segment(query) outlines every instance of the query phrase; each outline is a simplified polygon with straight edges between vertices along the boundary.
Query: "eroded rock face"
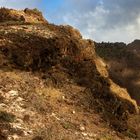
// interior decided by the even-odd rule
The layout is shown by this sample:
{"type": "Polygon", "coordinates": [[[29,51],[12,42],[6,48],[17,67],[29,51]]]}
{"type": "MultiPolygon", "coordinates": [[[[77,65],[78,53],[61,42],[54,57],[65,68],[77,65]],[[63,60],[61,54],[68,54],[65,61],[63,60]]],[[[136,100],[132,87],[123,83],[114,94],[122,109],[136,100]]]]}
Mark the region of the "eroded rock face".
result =
{"type": "MultiPolygon", "coordinates": [[[[84,112],[97,112],[101,115],[103,119],[110,123],[110,127],[115,126],[116,130],[123,131],[127,130],[127,119],[129,115],[138,113],[138,108],[136,102],[131,99],[127,91],[114,83],[110,78],[107,71],[105,63],[96,54],[94,47],[94,42],[91,40],[87,40],[83,39],[79,31],[69,26],[58,26],[44,22],[41,24],[27,24],[20,19],[21,24],[14,23],[10,24],[0,24],[0,78],[2,98],[6,99],[8,106],[14,97],[13,97],[10,91],[18,91],[16,96],[21,96],[13,101],[18,107],[16,112],[12,112],[14,104],[9,108],[9,112],[15,113],[18,119],[20,118],[24,127],[27,132],[25,134],[29,131],[29,128],[34,129],[30,132],[31,136],[39,131],[43,127],[44,131],[48,130],[48,121],[52,125],[53,119],[56,118],[57,130],[62,130],[64,134],[69,131],[62,129],[62,127],[66,129],[72,128],[73,135],[75,139],[85,139],[75,135],[73,131],[77,131],[77,124],[73,124],[67,125],[71,119],[73,122],[78,118],[86,120],[91,120],[88,118],[89,114],[84,118],[79,115],[81,112],[75,117],[69,114],[69,110],[81,110],[84,112]],[[29,115],[35,119],[30,126],[24,124],[21,118],[23,110],[23,115],[27,111],[29,115]],[[36,125],[35,121],[40,122],[36,125]],[[10,88],[14,87],[14,89],[10,88]]],[[[16,13],[25,13],[26,16],[31,14],[36,23],[36,16],[28,9],[21,11],[12,11],[16,13]]],[[[29,116],[24,119],[29,121],[29,116]]],[[[6,23],[10,18],[6,18],[6,23]]],[[[10,131],[11,129],[6,130],[10,131]]]]}

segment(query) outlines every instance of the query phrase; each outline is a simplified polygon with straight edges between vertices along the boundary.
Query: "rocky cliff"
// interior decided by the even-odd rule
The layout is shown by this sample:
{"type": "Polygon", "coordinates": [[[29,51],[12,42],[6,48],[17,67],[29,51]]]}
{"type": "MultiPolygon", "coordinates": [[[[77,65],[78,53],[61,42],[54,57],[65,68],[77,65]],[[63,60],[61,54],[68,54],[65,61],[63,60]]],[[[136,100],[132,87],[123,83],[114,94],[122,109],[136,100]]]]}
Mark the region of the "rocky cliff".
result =
{"type": "Polygon", "coordinates": [[[93,139],[107,139],[111,138],[120,139],[134,139],[139,137],[138,130],[135,126],[138,116],[139,109],[135,101],[132,100],[126,89],[120,87],[111,80],[106,67],[106,63],[96,54],[93,41],[83,39],[79,31],[70,26],[58,26],[47,22],[38,11],[27,9],[20,11],[2,8],[0,18],[0,129],[0,139],[12,139],[53,140],[60,140],[64,139],[69,140],[73,139],[78,140],[93,139]],[[132,125],[129,121],[130,117],[134,122],[132,125]]]}

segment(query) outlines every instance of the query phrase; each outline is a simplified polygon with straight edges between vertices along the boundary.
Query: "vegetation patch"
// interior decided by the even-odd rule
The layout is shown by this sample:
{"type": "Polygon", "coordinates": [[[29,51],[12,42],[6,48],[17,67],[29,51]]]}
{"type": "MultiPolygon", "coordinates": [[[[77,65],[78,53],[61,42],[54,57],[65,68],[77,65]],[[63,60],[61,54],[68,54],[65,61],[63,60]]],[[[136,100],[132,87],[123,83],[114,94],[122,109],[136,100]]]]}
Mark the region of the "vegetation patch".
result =
{"type": "Polygon", "coordinates": [[[15,115],[14,115],[10,113],[8,113],[4,111],[0,111],[0,121],[3,122],[10,122],[10,123],[14,122],[15,118],[16,118],[15,115]]]}

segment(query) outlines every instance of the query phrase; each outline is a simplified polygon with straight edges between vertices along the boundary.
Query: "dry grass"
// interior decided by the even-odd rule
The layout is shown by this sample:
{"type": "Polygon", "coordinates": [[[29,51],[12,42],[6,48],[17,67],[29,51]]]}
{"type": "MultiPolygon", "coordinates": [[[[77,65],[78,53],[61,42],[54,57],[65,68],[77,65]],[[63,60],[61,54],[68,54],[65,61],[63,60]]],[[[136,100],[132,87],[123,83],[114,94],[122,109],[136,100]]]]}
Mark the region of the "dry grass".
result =
{"type": "Polygon", "coordinates": [[[18,24],[23,23],[21,24],[28,23],[47,23],[47,21],[43,18],[42,14],[39,10],[35,9],[29,9],[27,8],[24,10],[17,11],[12,9],[4,8],[0,8],[0,22],[7,22],[7,24],[11,24],[12,22],[18,24]]]}
{"type": "MultiPolygon", "coordinates": [[[[82,140],[89,139],[90,137],[89,133],[96,133],[95,139],[101,136],[105,139],[109,139],[113,137],[120,139],[116,133],[108,133],[113,131],[120,132],[128,131],[127,122],[128,115],[136,113],[137,107],[131,100],[126,91],[115,84],[110,79],[106,67],[102,61],[98,61],[94,48],[94,43],[90,40],[86,40],[82,39],[80,33],[71,27],[67,26],[57,26],[49,24],[39,24],[37,25],[33,24],[30,26],[25,24],[23,25],[7,25],[0,29],[0,37],[8,41],[0,46],[0,58],[2,63],[0,63],[1,67],[0,74],[0,86],[2,98],[0,105],[5,104],[4,109],[16,116],[15,120],[11,122],[11,128],[22,126],[19,130],[23,131],[24,136],[16,133],[19,138],[47,139],[56,140],[56,139],[60,140],[65,139],[82,140]],[[15,90],[17,94],[16,95],[10,94],[11,90],[15,90]],[[79,129],[81,125],[85,128],[83,130],[79,129]],[[105,133],[107,135],[101,135],[105,133]]],[[[39,11],[26,9],[25,11],[14,11],[11,13],[17,15],[25,14],[30,20],[38,19],[39,11]],[[32,17],[33,14],[37,15],[32,17]]],[[[14,135],[8,128],[8,138],[14,135]]],[[[122,134],[124,139],[130,139],[122,134]]],[[[7,116],[5,120],[10,120],[7,116]]]]}

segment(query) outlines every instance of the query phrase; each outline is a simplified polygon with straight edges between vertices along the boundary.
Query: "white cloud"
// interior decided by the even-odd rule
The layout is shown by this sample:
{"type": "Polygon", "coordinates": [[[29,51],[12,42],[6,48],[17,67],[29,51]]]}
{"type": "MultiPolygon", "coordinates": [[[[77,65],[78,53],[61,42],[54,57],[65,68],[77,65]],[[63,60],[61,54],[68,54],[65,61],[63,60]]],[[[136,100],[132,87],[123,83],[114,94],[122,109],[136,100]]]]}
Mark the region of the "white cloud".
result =
{"type": "MultiPolygon", "coordinates": [[[[65,12],[65,16],[61,13],[64,17],[60,19],[65,23],[74,26],[79,29],[85,38],[90,38],[96,41],[109,41],[114,42],[119,41],[117,42],[122,42],[122,41],[127,43],[132,41],[135,39],[140,38],[140,16],[136,13],[140,13],[140,9],[138,12],[138,9],[135,11],[134,6],[135,8],[135,4],[132,5],[132,9],[134,9],[132,12],[128,8],[131,4],[132,0],[127,1],[130,2],[129,3],[127,8],[127,2],[123,2],[119,1],[120,5],[116,0],[116,5],[109,3],[104,4],[104,0],[102,0],[93,8],[88,8],[88,7],[84,10],[79,11],[79,9],[72,10],[69,12],[65,12]],[[113,6],[113,9],[111,8],[109,6],[113,6]],[[126,4],[125,6],[123,5],[126,4]]],[[[140,4],[139,2],[136,4],[140,4]]]]}

